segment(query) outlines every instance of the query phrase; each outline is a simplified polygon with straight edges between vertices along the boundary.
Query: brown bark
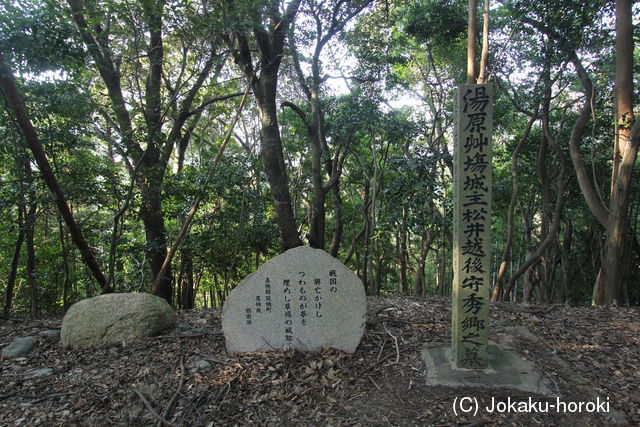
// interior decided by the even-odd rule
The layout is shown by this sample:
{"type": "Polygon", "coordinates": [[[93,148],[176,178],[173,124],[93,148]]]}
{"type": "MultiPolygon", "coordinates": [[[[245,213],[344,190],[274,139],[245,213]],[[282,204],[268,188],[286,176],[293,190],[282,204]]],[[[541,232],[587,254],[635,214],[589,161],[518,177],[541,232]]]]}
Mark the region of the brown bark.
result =
{"type": "Polygon", "coordinates": [[[18,124],[32,153],[40,171],[42,177],[52,194],[53,199],[61,215],[69,229],[73,242],[78,248],[85,263],[103,292],[109,292],[108,283],[96,261],[90,248],[86,241],[82,232],[75,221],[67,203],[65,195],[54,174],[35,130],[27,113],[25,105],[16,87],[14,76],[0,51],[0,87],[4,93],[8,103],[15,115],[18,124]]]}
{"type": "MultiPolygon", "coordinates": [[[[545,241],[549,233],[553,215],[551,195],[551,180],[547,171],[547,164],[548,150],[551,143],[549,140],[549,117],[552,94],[551,67],[551,54],[548,44],[545,48],[545,66],[541,76],[544,83],[544,96],[542,102],[542,126],[543,130],[540,143],[536,165],[536,175],[540,186],[541,206],[540,237],[540,241],[545,241]]],[[[551,247],[542,253],[538,267],[539,271],[538,278],[538,288],[541,293],[548,287],[551,279],[550,275],[554,265],[554,260],[551,254],[551,247]]]]}
{"type": "Polygon", "coordinates": [[[507,237],[495,285],[491,297],[491,301],[495,302],[500,300],[502,292],[502,285],[506,272],[507,266],[509,263],[514,231],[514,218],[519,188],[518,169],[518,165],[520,157],[520,153],[524,147],[529,135],[531,129],[534,123],[537,119],[537,111],[529,121],[523,135],[511,156],[511,171],[513,188],[508,209],[507,230],[507,237]]]}
{"type": "Polygon", "coordinates": [[[145,54],[149,65],[144,87],[143,119],[146,129],[144,150],[133,136],[133,122],[127,107],[121,83],[120,74],[112,60],[112,55],[99,22],[94,24],[96,16],[85,17],[87,9],[83,0],[67,0],[81,37],[105,85],[115,120],[110,118],[108,111],[103,113],[108,120],[117,124],[127,162],[136,165],[132,170],[132,177],[140,189],[141,203],[139,214],[144,224],[146,240],[146,251],[153,282],[153,293],[172,303],[172,278],[170,266],[163,267],[167,254],[167,239],[162,210],[163,197],[162,192],[163,180],[174,145],[181,141],[180,149],[183,154],[189,139],[180,140],[181,132],[188,118],[199,114],[208,105],[225,97],[209,99],[196,108],[192,108],[195,99],[219,57],[215,52],[215,47],[212,42],[210,55],[191,86],[176,107],[172,105],[176,99],[171,99],[169,106],[163,105],[162,91],[164,57],[163,30],[164,1],[151,0],[143,2],[145,30],[148,34],[148,43],[145,54]],[[173,123],[167,137],[162,131],[165,110],[174,111],[173,123]]]}
{"type": "Polygon", "coordinates": [[[25,225],[26,264],[25,266],[26,284],[30,294],[30,313],[33,318],[37,317],[39,309],[39,298],[36,277],[35,231],[35,227],[37,206],[37,200],[34,187],[30,163],[28,160],[24,162],[25,176],[29,190],[26,196],[28,203],[24,203],[22,207],[24,211],[25,225]]]}
{"type": "Polygon", "coordinates": [[[576,53],[572,51],[568,53],[570,59],[577,70],[585,92],[585,99],[577,119],[572,129],[570,139],[570,153],[573,164],[581,191],[590,210],[603,227],[607,228],[608,216],[608,212],[597,194],[591,182],[587,170],[580,148],[580,144],[586,130],[587,123],[591,114],[591,104],[594,93],[592,83],[576,53]]]}
{"type": "Polygon", "coordinates": [[[195,300],[194,278],[193,267],[193,261],[192,254],[188,251],[183,251],[181,256],[182,262],[182,268],[181,281],[178,285],[181,291],[181,305],[183,309],[193,309],[195,300]]]}
{"type": "Polygon", "coordinates": [[[616,0],[616,83],[615,87],[616,101],[616,143],[614,149],[614,156],[622,155],[622,159],[615,159],[613,175],[615,179],[612,185],[603,257],[601,266],[593,292],[593,305],[619,304],[623,301],[622,288],[624,267],[629,261],[629,252],[625,251],[629,222],[628,213],[633,169],[637,156],[640,139],[640,122],[636,122],[632,130],[633,116],[633,62],[633,26],[631,18],[631,0],[616,0]]]}
{"type": "Polygon", "coordinates": [[[467,47],[467,84],[473,84],[476,82],[475,69],[475,50],[477,26],[477,0],[469,0],[468,5],[468,24],[467,47]]]}
{"type": "Polygon", "coordinates": [[[8,319],[9,317],[13,301],[15,282],[17,277],[17,273],[21,250],[25,236],[25,228],[23,212],[23,202],[20,202],[18,209],[18,236],[17,236],[13,254],[9,273],[5,290],[5,296],[3,312],[3,318],[8,319]]]}
{"type": "MultiPolygon", "coordinates": [[[[278,127],[276,97],[278,72],[282,59],[286,34],[297,13],[301,0],[293,0],[288,4],[284,15],[280,15],[277,2],[269,9],[270,29],[266,30],[261,22],[262,16],[255,16],[252,30],[259,50],[259,69],[254,69],[252,53],[246,33],[237,28],[232,37],[226,34],[225,39],[231,50],[235,60],[251,84],[258,108],[261,125],[260,133],[261,145],[260,158],[266,174],[274,203],[277,223],[280,231],[282,247],[286,250],[303,244],[298,232],[290,194],[280,132],[278,127]]],[[[230,9],[234,8],[233,2],[228,0],[227,5],[230,9]]]]}
{"type": "Polygon", "coordinates": [[[426,230],[422,236],[422,241],[420,255],[418,262],[417,271],[415,280],[414,285],[414,296],[422,296],[424,292],[425,284],[425,273],[426,259],[435,235],[431,230],[426,230]]]}
{"type": "Polygon", "coordinates": [[[403,206],[402,213],[402,218],[397,238],[398,244],[397,252],[400,276],[401,293],[405,295],[408,294],[409,290],[408,280],[407,276],[408,260],[407,233],[408,235],[407,212],[407,208],[403,206]]]}
{"type": "MultiPolygon", "coordinates": [[[[162,288],[166,286],[163,282],[169,274],[168,272],[174,255],[189,229],[191,223],[197,212],[203,197],[203,192],[198,194],[185,218],[178,235],[173,243],[162,259],[159,270],[154,276],[153,289],[153,293],[157,295],[162,292],[162,288]]],[[[249,84],[236,111],[235,115],[212,162],[206,177],[203,183],[203,187],[207,185],[217,167],[217,165],[222,157],[229,142],[234,129],[237,122],[246,102],[251,84],[249,84]]]]}
{"type": "MultiPolygon", "coordinates": [[[[580,146],[583,137],[586,131],[586,127],[592,113],[591,104],[594,98],[594,91],[592,82],[575,50],[565,49],[565,53],[575,69],[583,87],[585,98],[583,102],[578,116],[572,128],[569,141],[570,155],[581,191],[589,209],[599,222],[606,229],[608,226],[609,214],[606,208],[598,196],[590,180],[586,165],[581,153],[580,146]]],[[[558,40],[564,39],[563,36],[553,29],[548,27],[543,23],[531,19],[523,15],[523,21],[531,25],[543,33],[558,40]]]]}
{"type": "Polygon", "coordinates": [[[365,179],[364,197],[363,204],[364,234],[363,239],[364,237],[362,276],[361,278],[366,292],[368,295],[370,291],[369,273],[370,269],[370,250],[372,229],[371,210],[373,199],[370,195],[370,188],[369,181],[365,179]]]}
{"type": "Polygon", "coordinates": [[[64,275],[63,290],[63,306],[65,310],[68,308],[68,298],[69,292],[71,285],[71,275],[70,270],[68,248],[66,243],[65,232],[63,225],[62,218],[58,214],[58,224],[62,257],[64,275]]]}
{"type": "MultiPolygon", "coordinates": [[[[551,137],[548,128],[548,124],[545,120],[543,123],[543,131],[546,135],[547,140],[554,146],[557,158],[560,164],[560,169],[558,177],[556,179],[556,203],[549,232],[546,237],[540,244],[536,251],[528,257],[525,261],[512,276],[506,289],[505,290],[503,299],[508,301],[518,279],[534,265],[538,262],[550,245],[555,242],[559,230],[562,211],[564,206],[565,196],[565,192],[567,181],[566,177],[567,171],[566,161],[560,148],[551,137]]],[[[532,287],[528,291],[532,291],[532,287]]]]}
{"type": "Polygon", "coordinates": [[[571,279],[573,272],[573,267],[572,267],[569,255],[571,251],[573,232],[573,222],[569,219],[565,219],[566,224],[564,234],[561,254],[561,258],[563,277],[563,282],[562,303],[566,303],[570,301],[571,287],[571,279]]]}
{"type": "MultiPolygon", "coordinates": [[[[326,213],[325,205],[328,192],[338,184],[345,156],[339,156],[339,148],[337,149],[333,160],[329,160],[330,156],[325,132],[324,113],[320,105],[321,85],[324,79],[320,74],[321,70],[321,54],[324,47],[346,24],[366,6],[369,2],[364,2],[349,11],[349,4],[342,2],[337,2],[333,8],[331,21],[325,31],[320,20],[320,14],[314,14],[316,21],[315,43],[311,63],[311,75],[309,81],[303,73],[293,35],[293,27],[289,34],[290,46],[292,50],[292,58],[297,77],[310,109],[311,119],[307,119],[306,115],[300,108],[289,102],[285,102],[282,106],[289,106],[300,116],[306,128],[309,137],[312,169],[311,174],[313,197],[311,204],[310,220],[308,238],[310,246],[323,249],[325,245],[325,235],[326,213]],[[323,176],[323,158],[327,159],[324,164],[324,168],[329,177],[325,183],[323,176]],[[347,8],[342,16],[343,8],[347,8]]],[[[332,242],[331,253],[337,253],[341,231],[340,218],[336,226],[338,241],[332,242]]],[[[334,202],[339,202],[339,194],[334,193],[334,202]]],[[[336,213],[340,214],[339,205],[336,213]]]]}
{"type": "Polygon", "coordinates": [[[330,255],[335,258],[339,257],[338,256],[343,234],[342,202],[341,198],[339,181],[332,188],[333,197],[334,227],[330,251],[330,255]]]}
{"type": "Polygon", "coordinates": [[[479,74],[477,82],[479,84],[486,84],[488,81],[487,70],[486,72],[487,67],[489,52],[489,0],[484,0],[483,13],[483,33],[482,44],[481,57],[479,67],[479,74]]]}

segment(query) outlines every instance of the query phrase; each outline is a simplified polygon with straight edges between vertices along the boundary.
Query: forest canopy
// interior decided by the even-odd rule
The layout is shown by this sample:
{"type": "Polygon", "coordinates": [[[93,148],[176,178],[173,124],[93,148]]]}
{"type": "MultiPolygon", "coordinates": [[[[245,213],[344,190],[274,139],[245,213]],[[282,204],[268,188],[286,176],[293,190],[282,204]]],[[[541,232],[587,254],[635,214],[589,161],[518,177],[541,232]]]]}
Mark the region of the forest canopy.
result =
{"type": "MultiPolygon", "coordinates": [[[[284,250],[304,244],[325,250],[359,275],[368,294],[450,295],[452,277],[453,90],[466,81],[468,3],[457,0],[139,0],[26,0],[0,4],[0,295],[4,297],[3,314],[35,315],[62,312],[73,302],[104,292],[153,292],[177,307],[220,306],[231,289],[261,264],[284,250]]],[[[493,208],[491,234],[492,300],[599,305],[640,303],[639,181],[635,173],[640,127],[634,119],[634,101],[639,95],[638,7],[628,0],[546,1],[497,0],[476,5],[481,29],[484,9],[489,13],[487,79],[494,87],[493,208]]],[[[472,38],[480,61],[482,30],[472,38]]]]}

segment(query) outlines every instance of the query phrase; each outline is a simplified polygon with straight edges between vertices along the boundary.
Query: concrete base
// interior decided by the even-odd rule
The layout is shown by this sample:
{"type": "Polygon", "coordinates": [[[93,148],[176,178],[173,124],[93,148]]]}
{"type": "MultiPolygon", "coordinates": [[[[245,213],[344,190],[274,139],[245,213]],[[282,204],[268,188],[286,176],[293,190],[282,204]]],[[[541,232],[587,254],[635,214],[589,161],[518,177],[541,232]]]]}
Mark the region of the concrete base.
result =
{"type": "MultiPolygon", "coordinates": [[[[451,361],[451,343],[443,344],[422,350],[421,354],[426,366],[426,379],[427,385],[436,385],[454,387],[468,387],[507,388],[550,397],[560,397],[560,392],[556,386],[552,386],[549,382],[539,371],[534,364],[520,357],[515,351],[513,344],[516,337],[524,339],[534,344],[539,342],[538,338],[525,327],[503,327],[498,335],[500,339],[500,344],[490,341],[488,346],[489,366],[486,370],[453,369],[451,361]]],[[[606,397],[589,387],[587,381],[574,371],[569,364],[554,355],[550,355],[556,365],[560,366],[572,383],[575,391],[584,396],[582,400],[595,402],[597,398],[605,402],[606,397]]],[[[624,425],[628,424],[624,414],[610,406],[610,412],[602,415],[608,424],[624,425]]]]}
{"type": "Polygon", "coordinates": [[[499,345],[489,340],[488,350],[489,364],[488,368],[483,370],[453,369],[451,361],[451,343],[443,344],[422,350],[421,354],[426,366],[426,379],[428,385],[435,385],[455,387],[497,387],[515,389],[530,393],[553,397],[559,396],[559,391],[554,389],[532,363],[522,359],[509,345],[499,345]]]}

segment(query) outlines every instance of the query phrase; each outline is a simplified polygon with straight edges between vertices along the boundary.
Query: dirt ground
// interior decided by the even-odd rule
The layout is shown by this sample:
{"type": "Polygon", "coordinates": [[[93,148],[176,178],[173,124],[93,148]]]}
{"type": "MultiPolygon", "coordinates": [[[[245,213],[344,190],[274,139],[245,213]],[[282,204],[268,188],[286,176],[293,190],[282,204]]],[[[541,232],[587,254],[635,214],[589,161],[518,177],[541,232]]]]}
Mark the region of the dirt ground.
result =
{"type": "MultiPolygon", "coordinates": [[[[366,333],[356,353],[350,356],[333,350],[312,354],[294,352],[249,354],[233,356],[226,354],[218,310],[204,309],[179,312],[179,321],[191,326],[166,331],[163,335],[132,343],[82,350],[63,349],[57,336],[38,336],[39,331],[59,328],[61,319],[31,320],[10,320],[0,324],[0,348],[19,336],[37,336],[36,348],[24,358],[0,360],[0,425],[92,426],[123,425],[183,425],[206,426],[233,425],[432,425],[437,426],[524,425],[608,425],[612,423],[598,413],[540,413],[488,412],[485,407],[493,402],[545,402],[551,399],[514,390],[502,389],[427,387],[420,348],[449,340],[450,310],[448,299],[395,297],[370,297],[366,333]],[[454,412],[454,403],[465,397],[479,400],[478,414],[454,412]],[[51,375],[33,376],[33,369],[53,368],[51,375]]],[[[521,354],[538,366],[565,402],[595,401],[596,394],[625,416],[628,423],[640,426],[640,318],[638,309],[495,304],[491,309],[491,339],[500,341],[507,326],[526,326],[536,337],[517,337],[515,343],[521,354]],[[571,374],[557,359],[563,359],[584,381],[571,374]]]]}

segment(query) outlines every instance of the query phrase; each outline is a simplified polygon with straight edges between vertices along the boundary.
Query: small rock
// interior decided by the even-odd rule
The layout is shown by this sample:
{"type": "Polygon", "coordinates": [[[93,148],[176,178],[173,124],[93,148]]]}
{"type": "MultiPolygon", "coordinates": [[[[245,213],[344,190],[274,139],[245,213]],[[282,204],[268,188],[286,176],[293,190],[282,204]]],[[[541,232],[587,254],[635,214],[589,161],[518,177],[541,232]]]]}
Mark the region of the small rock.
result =
{"type": "Polygon", "coordinates": [[[13,340],[10,344],[3,349],[2,354],[3,357],[7,357],[14,358],[22,356],[30,352],[33,348],[35,344],[33,337],[29,336],[27,337],[17,338],[13,340]]]}
{"type": "Polygon", "coordinates": [[[190,364],[192,369],[195,371],[202,370],[206,370],[211,368],[213,366],[207,361],[202,359],[198,359],[196,360],[195,360],[190,364]]]}
{"type": "Polygon", "coordinates": [[[51,330],[47,330],[41,331],[37,334],[44,337],[52,337],[56,338],[60,336],[60,330],[58,329],[53,329],[51,330]]]}
{"type": "Polygon", "coordinates": [[[41,377],[46,376],[52,375],[55,371],[51,368],[39,368],[41,369],[36,369],[28,371],[25,374],[27,378],[41,377]]]}

